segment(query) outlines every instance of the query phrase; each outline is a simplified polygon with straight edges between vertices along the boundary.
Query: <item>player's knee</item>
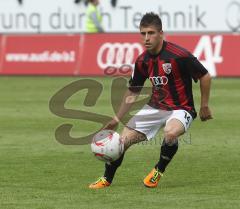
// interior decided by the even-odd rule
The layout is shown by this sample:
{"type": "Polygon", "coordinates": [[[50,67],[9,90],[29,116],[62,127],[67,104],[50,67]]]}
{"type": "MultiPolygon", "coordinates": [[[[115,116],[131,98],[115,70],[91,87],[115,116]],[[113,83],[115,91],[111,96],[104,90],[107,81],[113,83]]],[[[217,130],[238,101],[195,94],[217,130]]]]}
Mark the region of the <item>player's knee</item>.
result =
{"type": "Polygon", "coordinates": [[[124,151],[125,151],[131,146],[134,144],[138,143],[142,141],[146,140],[146,136],[143,134],[141,134],[133,130],[131,130],[127,128],[125,128],[123,133],[122,134],[121,138],[124,144],[124,151]]]}
{"type": "Polygon", "coordinates": [[[170,143],[175,140],[176,140],[177,136],[178,137],[176,132],[174,131],[175,130],[168,127],[165,127],[164,130],[164,138],[166,142],[170,142],[170,143]]]}

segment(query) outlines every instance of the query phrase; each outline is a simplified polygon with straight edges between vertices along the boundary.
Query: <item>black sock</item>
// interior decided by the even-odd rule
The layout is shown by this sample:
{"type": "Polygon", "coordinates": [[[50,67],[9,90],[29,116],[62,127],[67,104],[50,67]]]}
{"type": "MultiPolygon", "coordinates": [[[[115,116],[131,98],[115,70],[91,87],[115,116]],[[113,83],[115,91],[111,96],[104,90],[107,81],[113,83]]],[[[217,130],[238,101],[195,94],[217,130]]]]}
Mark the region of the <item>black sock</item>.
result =
{"type": "Polygon", "coordinates": [[[106,163],[105,164],[105,171],[104,176],[109,183],[112,183],[113,178],[117,169],[121,164],[123,160],[124,156],[124,152],[121,157],[115,161],[111,162],[110,164],[106,163]]]}
{"type": "Polygon", "coordinates": [[[178,141],[177,139],[174,143],[170,144],[167,144],[165,140],[164,140],[161,147],[160,157],[159,161],[156,165],[155,168],[159,168],[157,169],[162,173],[164,172],[167,166],[172,159],[176,152],[177,152],[178,148],[178,141]]]}

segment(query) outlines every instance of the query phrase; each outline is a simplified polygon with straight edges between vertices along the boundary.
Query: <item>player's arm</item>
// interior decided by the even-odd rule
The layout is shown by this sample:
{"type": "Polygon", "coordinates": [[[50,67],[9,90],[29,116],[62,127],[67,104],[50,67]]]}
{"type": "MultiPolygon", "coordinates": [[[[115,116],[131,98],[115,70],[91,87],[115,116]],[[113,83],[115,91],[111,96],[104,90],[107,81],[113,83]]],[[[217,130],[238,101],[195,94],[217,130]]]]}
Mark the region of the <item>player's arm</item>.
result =
{"type": "Polygon", "coordinates": [[[186,66],[191,76],[195,82],[200,81],[201,100],[201,104],[199,114],[201,120],[204,121],[209,120],[207,119],[212,119],[212,115],[209,106],[209,100],[211,83],[211,79],[210,75],[206,69],[199,61],[197,58],[191,55],[187,60],[186,62],[186,66]]]}
{"type": "Polygon", "coordinates": [[[138,97],[140,93],[145,81],[147,78],[145,74],[143,72],[141,63],[136,62],[135,65],[134,72],[129,82],[129,87],[127,91],[125,93],[122,99],[122,101],[120,107],[118,111],[111,121],[105,126],[105,129],[114,129],[122,119],[125,115],[128,111],[129,112],[133,104],[134,104],[138,97]]]}
{"type": "Polygon", "coordinates": [[[198,80],[200,80],[200,84],[201,98],[201,103],[199,115],[202,121],[206,121],[207,120],[212,119],[212,115],[209,106],[209,99],[210,93],[211,81],[211,77],[209,73],[208,73],[204,75],[198,80]]]}
{"type": "Polygon", "coordinates": [[[141,92],[135,92],[131,91],[128,89],[125,93],[122,100],[121,104],[117,113],[110,122],[106,125],[105,129],[114,129],[122,119],[127,112],[129,112],[130,109],[137,99],[140,93],[141,92]]]}

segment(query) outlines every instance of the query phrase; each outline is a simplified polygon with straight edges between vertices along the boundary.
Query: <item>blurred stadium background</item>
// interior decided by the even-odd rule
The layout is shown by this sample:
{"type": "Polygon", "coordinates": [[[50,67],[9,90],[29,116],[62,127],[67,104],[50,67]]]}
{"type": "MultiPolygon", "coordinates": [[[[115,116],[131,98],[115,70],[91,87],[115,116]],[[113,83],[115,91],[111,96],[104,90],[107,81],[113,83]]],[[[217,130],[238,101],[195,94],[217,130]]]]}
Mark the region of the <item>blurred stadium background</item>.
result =
{"type": "MultiPolygon", "coordinates": [[[[102,0],[99,7],[102,14],[105,33],[97,34],[85,34],[86,5],[83,0],[48,0],[0,0],[0,162],[0,209],[45,209],[144,208],[181,209],[232,209],[240,207],[240,171],[239,138],[240,64],[239,60],[240,48],[240,0],[209,0],[186,0],[150,0],[146,1],[130,0],[102,0]],[[101,124],[91,121],[56,116],[49,109],[49,102],[55,93],[73,82],[81,83],[89,79],[103,86],[103,90],[95,106],[85,106],[84,101],[87,91],[81,89],[71,97],[64,106],[69,109],[80,110],[111,117],[114,111],[111,102],[111,87],[116,75],[129,77],[135,59],[143,50],[138,33],[138,25],[142,15],[150,10],[158,13],[162,18],[166,39],[181,45],[188,49],[206,66],[213,78],[210,104],[215,118],[205,124],[196,119],[189,132],[182,137],[179,151],[157,189],[151,190],[144,188],[141,182],[158,158],[161,139],[161,132],[153,142],[136,145],[130,149],[122,166],[119,170],[111,188],[99,191],[90,191],[87,186],[103,172],[103,164],[95,159],[91,153],[89,145],[65,145],[55,139],[55,129],[64,123],[72,124],[71,136],[77,138],[93,133],[101,128],[101,124]]],[[[198,84],[194,84],[195,101],[197,109],[199,106],[199,95],[198,84]]]]}

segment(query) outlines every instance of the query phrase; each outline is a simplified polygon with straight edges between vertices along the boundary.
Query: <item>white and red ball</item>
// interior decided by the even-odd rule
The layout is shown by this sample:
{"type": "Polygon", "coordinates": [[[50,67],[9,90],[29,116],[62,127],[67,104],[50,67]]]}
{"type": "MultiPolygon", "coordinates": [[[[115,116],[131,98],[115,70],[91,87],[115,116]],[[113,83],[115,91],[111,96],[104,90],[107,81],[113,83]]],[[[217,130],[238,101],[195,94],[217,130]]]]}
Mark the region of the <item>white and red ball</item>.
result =
{"type": "Polygon", "coordinates": [[[93,138],[91,145],[91,149],[94,155],[100,160],[106,162],[111,162],[116,160],[122,155],[124,150],[124,146],[123,142],[120,137],[120,135],[116,132],[112,130],[102,130],[96,134],[93,138]]]}

